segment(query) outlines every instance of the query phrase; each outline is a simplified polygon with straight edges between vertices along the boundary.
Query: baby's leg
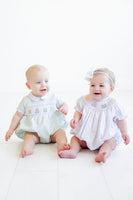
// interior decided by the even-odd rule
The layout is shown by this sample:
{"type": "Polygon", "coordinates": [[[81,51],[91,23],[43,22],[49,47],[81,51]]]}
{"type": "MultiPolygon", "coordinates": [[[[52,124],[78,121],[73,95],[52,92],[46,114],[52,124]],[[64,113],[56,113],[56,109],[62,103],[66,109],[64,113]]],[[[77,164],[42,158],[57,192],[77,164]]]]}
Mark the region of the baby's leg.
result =
{"type": "Polygon", "coordinates": [[[108,156],[109,157],[116,144],[116,142],[114,138],[112,138],[104,142],[102,146],[101,146],[97,156],[96,155],[95,161],[98,162],[103,162],[103,164],[106,160],[108,156]]]}
{"type": "Polygon", "coordinates": [[[57,131],[52,135],[51,135],[50,139],[51,137],[51,142],[56,142],[57,144],[57,146],[58,152],[62,150],[70,149],[70,146],[67,142],[67,140],[66,135],[64,130],[60,129],[57,131]]]}
{"type": "Polygon", "coordinates": [[[34,146],[35,144],[40,142],[40,140],[39,136],[35,133],[26,132],[24,138],[24,140],[22,152],[22,157],[26,157],[24,156],[29,155],[33,153],[34,146]]]}
{"type": "Polygon", "coordinates": [[[70,147],[72,147],[68,150],[61,151],[57,154],[62,158],[76,158],[77,154],[80,150],[81,149],[80,145],[80,141],[77,137],[73,136],[71,140],[70,147]]]}

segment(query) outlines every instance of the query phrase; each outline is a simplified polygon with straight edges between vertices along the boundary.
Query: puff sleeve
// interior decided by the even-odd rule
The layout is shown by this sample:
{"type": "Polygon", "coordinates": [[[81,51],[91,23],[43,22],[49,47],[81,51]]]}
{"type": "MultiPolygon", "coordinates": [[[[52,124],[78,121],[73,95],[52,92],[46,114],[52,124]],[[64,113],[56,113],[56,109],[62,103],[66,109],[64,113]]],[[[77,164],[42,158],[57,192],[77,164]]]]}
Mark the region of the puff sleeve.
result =
{"type": "Polygon", "coordinates": [[[25,114],[25,106],[26,102],[25,101],[26,97],[24,97],[21,101],[17,107],[17,111],[23,114],[25,114]]]}
{"type": "Polygon", "coordinates": [[[120,120],[124,120],[127,116],[122,106],[116,102],[115,103],[115,107],[114,105],[115,112],[114,121],[118,120],[116,119],[120,120]]]}
{"type": "Polygon", "coordinates": [[[82,97],[78,99],[75,107],[74,108],[75,110],[81,113],[83,113],[84,103],[85,99],[84,101],[85,97],[82,97]]]}
{"type": "Polygon", "coordinates": [[[56,97],[56,106],[58,109],[62,106],[63,102],[62,100],[56,97]]]}

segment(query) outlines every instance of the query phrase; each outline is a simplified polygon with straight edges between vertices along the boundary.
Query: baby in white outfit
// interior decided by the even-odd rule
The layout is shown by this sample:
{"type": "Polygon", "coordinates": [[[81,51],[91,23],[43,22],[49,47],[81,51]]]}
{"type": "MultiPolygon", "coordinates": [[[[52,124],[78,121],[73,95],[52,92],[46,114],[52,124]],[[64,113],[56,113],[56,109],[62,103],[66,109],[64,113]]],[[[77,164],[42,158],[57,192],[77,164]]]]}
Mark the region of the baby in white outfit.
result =
{"type": "Polygon", "coordinates": [[[79,98],[76,105],[75,110],[74,116],[70,123],[72,129],[70,133],[74,135],[71,140],[71,149],[58,152],[61,158],[75,158],[77,154],[81,148],[89,148],[90,150],[94,150],[99,149],[98,154],[95,159],[96,162],[105,162],[107,157],[109,156],[111,152],[123,139],[126,146],[130,141],[129,137],[127,133],[127,128],[125,119],[126,117],[123,110],[120,106],[114,99],[110,97],[110,93],[114,90],[115,82],[115,77],[113,72],[106,68],[102,68],[94,71],[90,71],[87,75],[86,79],[90,82],[90,88],[89,95],[83,96],[79,98]]]}

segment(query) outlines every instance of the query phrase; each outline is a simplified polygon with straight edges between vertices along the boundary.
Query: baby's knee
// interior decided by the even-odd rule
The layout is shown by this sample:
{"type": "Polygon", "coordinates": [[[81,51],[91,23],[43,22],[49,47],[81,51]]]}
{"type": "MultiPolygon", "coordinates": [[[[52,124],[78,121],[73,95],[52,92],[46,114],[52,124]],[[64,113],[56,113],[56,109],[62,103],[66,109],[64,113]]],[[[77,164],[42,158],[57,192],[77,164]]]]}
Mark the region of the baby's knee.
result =
{"type": "Polygon", "coordinates": [[[26,132],[24,136],[24,140],[34,140],[35,143],[39,143],[40,141],[40,139],[37,133],[31,132],[26,132]]]}

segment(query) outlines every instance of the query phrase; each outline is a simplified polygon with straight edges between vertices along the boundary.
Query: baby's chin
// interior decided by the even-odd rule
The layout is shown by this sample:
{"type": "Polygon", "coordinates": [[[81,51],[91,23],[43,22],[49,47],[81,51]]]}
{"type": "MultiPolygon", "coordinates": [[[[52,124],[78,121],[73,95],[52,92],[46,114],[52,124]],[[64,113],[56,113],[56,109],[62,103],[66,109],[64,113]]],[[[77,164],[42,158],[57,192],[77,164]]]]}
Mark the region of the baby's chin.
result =
{"type": "Polygon", "coordinates": [[[102,100],[103,98],[101,95],[101,93],[95,93],[91,96],[96,100],[102,100]]]}

